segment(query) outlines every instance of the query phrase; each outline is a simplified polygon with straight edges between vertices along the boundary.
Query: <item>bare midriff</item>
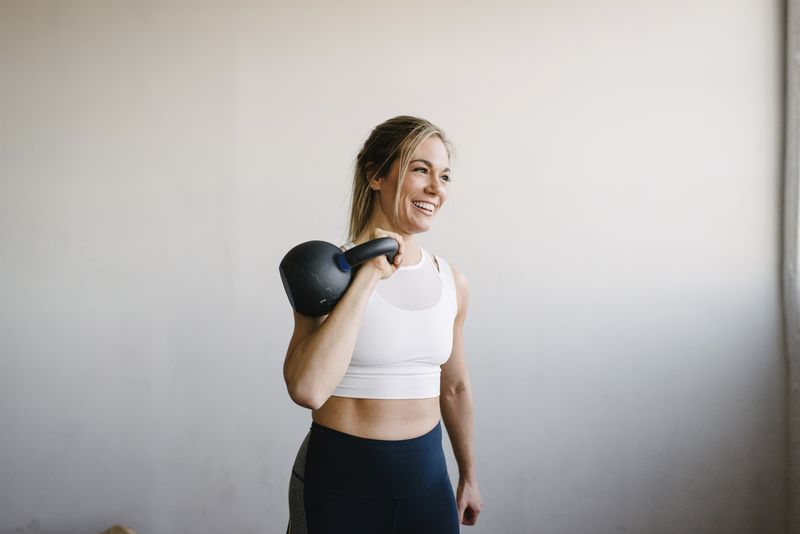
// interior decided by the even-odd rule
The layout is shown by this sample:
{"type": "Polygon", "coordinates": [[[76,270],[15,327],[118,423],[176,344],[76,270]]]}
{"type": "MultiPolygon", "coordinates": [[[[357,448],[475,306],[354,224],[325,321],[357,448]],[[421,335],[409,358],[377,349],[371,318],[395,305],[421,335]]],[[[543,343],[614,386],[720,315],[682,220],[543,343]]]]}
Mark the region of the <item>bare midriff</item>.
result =
{"type": "Polygon", "coordinates": [[[318,410],[312,410],[312,420],[320,425],[360,437],[382,440],[398,440],[414,438],[424,435],[436,426],[441,417],[439,397],[419,399],[367,399],[331,396],[318,410]]]}

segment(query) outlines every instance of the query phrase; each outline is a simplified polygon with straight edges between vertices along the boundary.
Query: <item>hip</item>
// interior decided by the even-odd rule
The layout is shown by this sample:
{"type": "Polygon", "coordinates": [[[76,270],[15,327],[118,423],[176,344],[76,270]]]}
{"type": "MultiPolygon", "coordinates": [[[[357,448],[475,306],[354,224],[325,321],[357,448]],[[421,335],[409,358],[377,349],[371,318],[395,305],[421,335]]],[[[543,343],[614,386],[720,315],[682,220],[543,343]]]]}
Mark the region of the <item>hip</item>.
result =
{"type": "Polygon", "coordinates": [[[364,438],[341,432],[313,422],[296,458],[292,475],[302,481],[306,489],[355,498],[384,499],[399,499],[411,496],[435,485],[448,477],[442,442],[441,421],[424,434],[413,438],[397,440],[383,440],[364,438]]]}

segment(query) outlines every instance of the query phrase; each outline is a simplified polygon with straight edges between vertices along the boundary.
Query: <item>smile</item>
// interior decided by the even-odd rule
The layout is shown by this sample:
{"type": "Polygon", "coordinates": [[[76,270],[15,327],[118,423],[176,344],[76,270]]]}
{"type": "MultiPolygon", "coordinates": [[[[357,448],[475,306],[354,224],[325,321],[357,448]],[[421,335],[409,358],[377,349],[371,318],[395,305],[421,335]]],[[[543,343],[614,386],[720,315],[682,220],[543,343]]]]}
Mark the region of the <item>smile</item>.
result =
{"type": "Polygon", "coordinates": [[[432,203],[421,201],[416,202],[411,202],[415,207],[424,213],[428,215],[432,215],[434,211],[435,207],[432,203]]]}

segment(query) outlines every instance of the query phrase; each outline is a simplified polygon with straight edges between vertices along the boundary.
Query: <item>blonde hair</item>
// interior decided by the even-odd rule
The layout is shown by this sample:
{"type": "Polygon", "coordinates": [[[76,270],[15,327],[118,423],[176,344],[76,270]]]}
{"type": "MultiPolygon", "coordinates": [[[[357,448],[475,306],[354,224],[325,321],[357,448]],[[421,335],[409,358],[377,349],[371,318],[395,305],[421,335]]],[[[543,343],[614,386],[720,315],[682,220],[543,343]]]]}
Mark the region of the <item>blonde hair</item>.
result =
{"type": "Polygon", "coordinates": [[[399,210],[399,194],[401,190],[406,170],[415,150],[427,139],[433,135],[439,136],[448,151],[448,156],[452,159],[453,147],[442,129],[424,119],[411,116],[397,116],[380,124],[373,129],[356,158],[350,207],[349,230],[349,239],[354,241],[365,228],[371,216],[377,192],[369,187],[371,179],[387,176],[394,162],[399,160],[396,192],[394,201],[394,215],[399,210]]]}

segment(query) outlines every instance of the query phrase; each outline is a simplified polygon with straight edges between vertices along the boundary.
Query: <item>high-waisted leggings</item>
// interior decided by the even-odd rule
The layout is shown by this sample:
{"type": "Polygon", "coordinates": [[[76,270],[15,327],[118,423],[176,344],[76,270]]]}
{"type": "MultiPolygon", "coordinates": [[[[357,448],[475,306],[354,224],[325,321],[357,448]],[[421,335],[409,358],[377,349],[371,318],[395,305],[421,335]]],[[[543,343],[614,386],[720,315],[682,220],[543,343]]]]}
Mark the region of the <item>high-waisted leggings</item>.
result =
{"type": "Polygon", "coordinates": [[[458,513],[442,447],[441,421],[429,432],[419,437],[401,440],[376,440],[351,435],[312,422],[311,428],[304,440],[296,457],[289,485],[289,502],[290,514],[287,534],[349,534],[353,533],[376,534],[455,534],[459,532],[458,513]]]}

